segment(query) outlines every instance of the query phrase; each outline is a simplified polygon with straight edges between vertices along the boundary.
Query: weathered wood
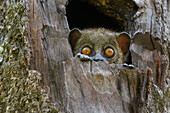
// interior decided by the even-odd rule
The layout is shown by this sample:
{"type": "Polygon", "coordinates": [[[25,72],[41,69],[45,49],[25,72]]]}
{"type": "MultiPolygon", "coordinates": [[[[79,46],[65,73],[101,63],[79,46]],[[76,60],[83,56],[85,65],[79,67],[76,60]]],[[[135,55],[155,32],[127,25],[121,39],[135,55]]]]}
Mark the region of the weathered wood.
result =
{"type": "MultiPolygon", "coordinates": [[[[151,53],[155,50],[160,51],[157,53],[162,55],[159,55],[161,60],[160,63],[164,62],[168,62],[166,63],[169,64],[168,52],[169,46],[168,44],[170,40],[169,38],[170,36],[170,31],[169,26],[170,22],[169,18],[170,14],[169,8],[168,8],[170,4],[167,0],[162,1],[158,0],[150,1],[142,1],[134,0],[136,4],[137,4],[139,8],[138,12],[134,15],[135,25],[135,30],[136,32],[140,32],[144,34],[146,34],[141,37],[143,39],[147,34],[147,39],[145,39],[143,40],[147,43],[148,42],[153,43],[149,45],[152,46],[153,49],[151,51],[149,48],[145,48],[145,49],[150,51],[147,52],[151,53]]],[[[143,57],[147,56],[147,53],[143,53],[138,51],[138,53],[137,54],[142,57],[143,57]]],[[[142,40],[139,40],[140,41],[136,41],[133,43],[141,46],[145,46],[137,43],[142,40]]],[[[132,47],[132,52],[133,50],[133,49],[140,50],[140,47],[135,47],[136,48],[132,47]]],[[[133,62],[141,64],[142,63],[134,59],[133,62]]],[[[155,58],[152,57],[152,56],[148,59],[144,61],[147,61],[155,58]]],[[[154,64],[156,62],[152,61],[150,61],[154,64]]],[[[132,59],[135,58],[134,56],[132,59]]]]}
{"type": "Polygon", "coordinates": [[[61,89],[64,95],[65,99],[64,103],[66,112],[74,112],[78,113],[79,112],[84,113],[88,112],[93,113],[99,112],[108,113],[112,112],[113,113],[127,113],[136,112],[134,113],[140,112],[143,106],[144,108],[145,103],[148,98],[147,98],[149,86],[151,82],[151,78],[153,74],[151,70],[152,69],[147,68],[142,70],[140,69],[132,69],[126,68],[121,65],[112,64],[110,65],[103,62],[96,62],[92,61],[83,62],[79,60],[80,59],[76,57],[74,58],[69,60],[63,63],[64,73],[63,78],[64,76],[64,81],[63,85],[61,89]]]}
{"type": "MultiPolygon", "coordinates": [[[[167,78],[169,61],[167,50],[168,50],[169,25],[169,21],[165,15],[167,15],[169,10],[168,7],[169,2],[166,0],[162,2],[158,1],[141,1],[133,0],[140,7],[138,11],[134,16],[135,26],[131,32],[131,33],[135,32],[140,35],[133,35],[133,42],[131,48],[133,64],[138,68],[129,70],[131,69],[124,68],[120,65],[106,64],[103,62],[81,62],[76,56],[74,59],[67,39],[69,30],[65,13],[65,5],[68,0],[47,0],[49,1],[41,0],[42,1],[27,0],[27,8],[30,12],[29,23],[27,28],[28,34],[29,44],[31,51],[31,62],[30,69],[35,69],[41,73],[43,78],[41,86],[46,89],[51,98],[51,101],[60,103],[64,108],[65,112],[103,112],[107,113],[114,112],[128,113],[133,112],[145,112],[150,93],[149,91],[153,84],[157,84],[162,90],[164,90],[166,78],[167,78]],[[141,40],[145,40],[149,43],[144,44],[141,40]]],[[[128,28],[133,27],[132,23],[129,27],[125,26],[128,28]]]]}
{"type": "Polygon", "coordinates": [[[30,67],[31,69],[35,69],[40,72],[41,72],[42,76],[42,86],[47,89],[48,89],[48,93],[52,99],[50,100],[56,101],[56,97],[57,98],[61,97],[61,95],[58,91],[60,85],[59,85],[61,81],[59,82],[60,78],[58,78],[60,74],[60,66],[61,62],[72,57],[72,53],[70,47],[68,43],[67,36],[69,29],[67,23],[67,21],[65,15],[65,8],[64,3],[65,5],[66,0],[61,0],[57,1],[53,0],[45,1],[43,0],[39,1],[29,0],[27,5],[27,9],[29,10],[30,14],[29,19],[28,30],[27,30],[29,35],[28,38],[30,46],[31,52],[31,58],[30,67]]]}
{"type": "MultiPolygon", "coordinates": [[[[0,112],[49,112],[53,110],[57,113],[57,109],[53,109],[55,105],[50,103],[48,96],[49,94],[51,102],[55,102],[59,103],[65,112],[85,113],[87,112],[94,113],[98,112],[107,113],[113,112],[118,113],[161,112],[168,112],[169,102],[169,87],[170,83],[168,70],[169,60],[170,31],[169,27],[170,23],[169,16],[170,8],[169,10],[170,2],[167,0],[135,0],[131,1],[123,0],[119,2],[107,0],[96,0],[95,6],[101,11],[104,6],[103,12],[112,11],[107,15],[111,15],[116,20],[126,20],[125,23],[118,23],[123,26],[131,33],[136,33],[133,34],[131,50],[132,56],[132,61],[135,66],[135,69],[131,69],[124,67],[120,64],[107,64],[103,62],[98,62],[90,61],[84,62],[80,61],[78,57],[73,57],[71,49],[67,38],[69,31],[66,15],[65,5],[68,0],[7,0],[4,5],[6,7],[0,7],[0,10],[4,9],[0,15],[0,89],[0,112]],[[125,9],[118,8],[129,3],[125,9]],[[137,13],[135,9],[136,5],[139,7],[137,13]],[[39,85],[42,76],[42,80],[40,86],[39,85]],[[131,18],[135,12],[134,18],[131,18]],[[44,91],[42,89],[46,90],[48,94],[44,91]],[[114,5],[114,7],[109,7],[114,5]],[[127,14],[122,14],[127,12],[127,14]]],[[[88,0],[88,3],[93,4],[94,0],[88,0]]]]}
{"type": "Polygon", "coordinates": [[[133,42],[131,47],[132,59],[133,64],[134,64],[139,67],[143,67],[146,68],[146,66],[147,66],[152,69],[154,77],[154,83],[163,88],[164,84],[165,86],[165,80],[161,80],[160,77],[164,75],[164,79],[166,79],[168,75],[168,71],[169,59],[169,55],[168,51],[169,47],[168,46],[170,34],[169,26],[170,22],[168,18],[170,16],[169,13],[169,9],[168,7],[170,3],[166,0],[162,1],[157,0],[151,1],[142,1],[134,0],[135,2],[140,8],[134,17],[135,23],[135,29],[136,33],[133,36],[133,42]],[[160,81],[164,81],[164,82],[161,83],[160,81]]]}

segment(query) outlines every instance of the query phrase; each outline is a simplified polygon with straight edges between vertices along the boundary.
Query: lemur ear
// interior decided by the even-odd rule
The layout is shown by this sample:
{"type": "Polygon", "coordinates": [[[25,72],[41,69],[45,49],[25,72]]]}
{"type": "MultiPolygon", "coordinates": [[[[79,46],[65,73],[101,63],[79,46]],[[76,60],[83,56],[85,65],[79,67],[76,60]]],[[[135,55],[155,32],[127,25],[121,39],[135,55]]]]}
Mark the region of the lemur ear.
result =
{"type": "Polygon", "coordinates": [[[124,32],[120,33],[120,34],[117,38],[118,43],[124,55],[126,55],[128,53],[131,41],[131,39],[128,33],[124,32]]]}
{"type": "Polygon", "coordinates": [[[76,44],[78,40],[81,36],[81,33],[79,29],[77,28],[75,28],[71,30],[69,34],[69,39],[68,37],[69,43],[71,44],[72,50],[76,44]]]}

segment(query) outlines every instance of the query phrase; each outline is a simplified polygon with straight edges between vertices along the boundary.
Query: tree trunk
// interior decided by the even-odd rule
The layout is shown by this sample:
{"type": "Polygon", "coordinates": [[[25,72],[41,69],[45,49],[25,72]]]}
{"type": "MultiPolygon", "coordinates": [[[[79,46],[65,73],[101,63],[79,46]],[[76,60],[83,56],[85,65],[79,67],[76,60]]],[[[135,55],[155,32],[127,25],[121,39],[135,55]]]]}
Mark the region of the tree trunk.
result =
{"type": "MultiPolygon", "coordinates": [[[[124,30],[127,30],[131,34],[132,38],[131,52],[132,58],[132,62],[135,66],[135,68],[131,69],[127,67],[123,67],[122,64],[107,64],[103,62],[97,62],[91,61],[83,62],[76,56],[74,58],[67,38],[70,30],[68,24],[66,14],[66,5],[69,0],[25,0],[22,5],[26,5],[25,9],[28,13],[28,20],[26,26],[25,34],[24,35],[26,39],[25,44],[19,50],[23,48],[30,51],[22,57],[27,60],[21,60],[25,62],[22,70],[28,70],[23,74],[27,75],[29,74],[37,77],[41,76],[42,78],[40,83],[41,89],[45,89],[52,103],[56,102],[60,104],[60,107],[63,107],[65,112],[78,113],[122,113],[155,112],[166,112],[166,107],[168,110],[169,100],[169,91],[168,87],[169,77],[168,71],[170,51],[169,49],[170,39],[169,41],[170,33],[170,17],[169,10],[170,2],[167,0],[162,1],[158,0],[148,1],[150,0],[134,0],[134,4],[131,0],[117,3],[117,6],[122,6],[122,3],[126,4],[130,3],[129,7],[134,6],[133,4],[137,5],[139,11],[131,11],[132,9],[128,10],[129,15],[125,17],[122,16],[125,10],[118,10],[118,14],[122,20],[118,22],[123,22],[124,30]],[[163,96],[159,93],[164,92],[163,96]],[[157,97],[159,98],[159,102],[157,101],[157,97]]],[[[89,0],[89,3],[94,6],[107,15],[107,10],[113,19],[117,14],[113,10],[120,7],[107,8],[112,6],[116,2],[111,2],[108,0],[103,0],[103,2],[93,3],[93,0],[89,0]]],[[[4,71],[5,68],[12,68],[5,65],[9,62],[4,56],[0,73],[5,77],[7,76],[5,73],[11,70],[4,71]]],[[[2,45],[6,42],[4,37],[1,44],[3,49],[7,49],[9,47],[2,45]]],[[[1,53],[7,56],[9,51],[4,52],[1,53]]],[[[42,111],[40,110],[29,108],[34,111],[42,111]]],[[[3,108],[6,109],[7,105],[2,102],[4,104],[3,108]]],[[[16,53],[12,53],[11,57],[13,58],[16,53]]],[[[20,57],[17,57],[16,61],[20,61],[20,57]]],[[[9,43],[10,41],[7,42],[11,45],[15,43],[9,43]]],[[[87,0],[81,0],[85,2],[87,0]]],[[[3,98],[1,93],[1,98],[3,98]]]]}

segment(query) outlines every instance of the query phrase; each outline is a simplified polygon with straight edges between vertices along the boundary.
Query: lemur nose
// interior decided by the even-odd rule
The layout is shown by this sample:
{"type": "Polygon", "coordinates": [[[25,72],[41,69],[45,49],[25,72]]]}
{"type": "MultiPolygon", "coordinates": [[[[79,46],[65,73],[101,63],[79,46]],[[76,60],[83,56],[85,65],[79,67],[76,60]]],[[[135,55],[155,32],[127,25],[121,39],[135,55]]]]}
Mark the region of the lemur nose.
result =
{"type": "Polygon", "coordinates": [[[102,61],[104,60],[100,58],[96,58],[95,56],[94,61],[102,61]]]}
{"type": "Polygon", "coordinates": [[[102,61],[106,63],[108,63],[108,62],[100,53],[96,53],[96,55],[91,58],[95,61],[102,61]]]}
{"type": "Polygon", "coordinates": [[[102,54],[98,53],[93,57],[94,62],[95,61],[104,61],[104,57],[100,55],[102,54]]]}

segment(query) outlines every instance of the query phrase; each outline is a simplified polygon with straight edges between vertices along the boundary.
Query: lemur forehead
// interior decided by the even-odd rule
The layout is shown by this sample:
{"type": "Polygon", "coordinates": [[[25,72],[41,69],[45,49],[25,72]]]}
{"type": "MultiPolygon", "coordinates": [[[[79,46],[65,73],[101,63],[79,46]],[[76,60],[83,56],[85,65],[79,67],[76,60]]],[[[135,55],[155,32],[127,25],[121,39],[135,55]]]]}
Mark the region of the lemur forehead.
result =
{"type": "Polygon", "coordinates": [[[92,35],[101,36],[116,37],[120,34],[119,33],[109,30],[102,28],[93,28],[89,29],[86,29],[82,30],[82,34],[88,35],[88,36],[92,35]]]}

